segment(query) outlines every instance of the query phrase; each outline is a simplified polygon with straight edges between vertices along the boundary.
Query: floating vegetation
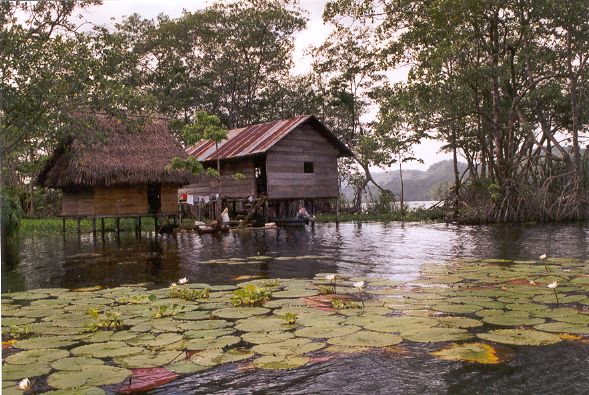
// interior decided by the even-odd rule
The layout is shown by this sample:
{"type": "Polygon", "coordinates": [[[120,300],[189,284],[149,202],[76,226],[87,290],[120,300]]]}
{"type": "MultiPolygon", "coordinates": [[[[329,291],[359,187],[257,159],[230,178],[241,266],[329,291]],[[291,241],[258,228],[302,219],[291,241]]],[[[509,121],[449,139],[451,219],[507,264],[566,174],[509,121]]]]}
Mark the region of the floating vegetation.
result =
{"type": "MultiPolygon", "coordinates": [[[[502,347],[516,353],[519,346],[546,346],[563,341],[586,342],[589,335],[589,275],[586,262],[546,258],[541,263],[500,260],[467,260],[423,265],[421,278],[407,283],[375,278],[348,278],[342,275],[319,274],[313,279],[253,279],[236,285],[187,284],[188,279],[181,279],[171,288],[148,290],[142,286],[129,286],[107,289],[98,287],[81,290],[45,289],[3,295],[2,333],[9,342],[4,342],[3,375],[7,388],[17,388],[17,382],[29,378],[32,393],[50,388],[78,393],[102,393],[101,385],[118,385],[124,393],[136,388],[149,388],[187,374],[193,374],[222,364],[243,363],[253,369],[295,369],[315,361],[379,349],[387,350],[410,343],[435,343],[433,357],[466,363],[496,364],[505,361],[498,351],[502,347]]],[[[262,255],[229,262],[263,262],[274,258],[262,255]]],[[[319,259],[310,256],[299,259],[319,259]]]]}

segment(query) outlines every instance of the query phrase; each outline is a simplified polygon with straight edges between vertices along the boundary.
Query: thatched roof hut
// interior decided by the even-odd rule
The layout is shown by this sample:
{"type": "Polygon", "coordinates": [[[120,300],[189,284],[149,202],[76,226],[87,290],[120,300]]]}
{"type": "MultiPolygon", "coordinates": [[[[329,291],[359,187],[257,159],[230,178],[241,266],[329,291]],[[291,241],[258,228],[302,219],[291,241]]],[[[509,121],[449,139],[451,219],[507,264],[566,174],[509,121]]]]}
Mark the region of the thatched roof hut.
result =
{"type": "Polygon", "coordinates": [[[128,130],[125,124],[103,115],[97,118],[94,130],[69,139],[57,149],[40,173],[37,179],[37,185],[52,188],[66,188],[74,186],[85,186],[89,187],[157,183],[185,184],[191,182],[192,176],[184,171],[172,170],[166,168],[174,157],[187,157],[186,152],[170,132],[165,119],[159,118],[147,123],[144,127],[138,130],[128,130]]]}
{"type": "Polygon", "coordinates": [[[159,118],[147,122],[141,127],[132,130],[124,123],[106,115],[99,115],[85,133],[79,133],[59,146],[40,173],[36,181],[39,186],[63,189],[62,214],[70,216],[114,216],[165,213],[175,213],[177,209],[177,191],[179,186],[190,183],[192,175],[184,171],[170,169],[169,164],[174,157],[186,157],[185,151],[170,132],[165,119],[159,118]]]}

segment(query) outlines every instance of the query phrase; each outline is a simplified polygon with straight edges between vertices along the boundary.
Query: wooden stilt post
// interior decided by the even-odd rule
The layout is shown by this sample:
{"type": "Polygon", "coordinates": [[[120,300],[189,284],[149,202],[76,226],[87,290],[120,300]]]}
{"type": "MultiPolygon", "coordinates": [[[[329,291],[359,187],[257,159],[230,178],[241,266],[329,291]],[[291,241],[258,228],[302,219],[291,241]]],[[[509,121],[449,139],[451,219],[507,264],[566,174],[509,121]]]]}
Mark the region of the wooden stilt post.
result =
{"type": "Polygon", "coordinates": [[[66,227],[66,220],[65,216],[63,217],[62,218],[62,231],[65,235],[66,227]]]}
{"type": "Polygon", "coordinates": [[[78,235],[81,234],[81,219],[79,216],[77,219],[77,231],[78,235]]]}
{"type": "Polygon", "coordinates": [[[156,236],[158,233],[158,217],[154,215],[155,232],[156,236]]]}
{"type": "Polygon", "coordinates": [[[135,230],[136,236],[140,231],[140,217],[135,217],[135,230]]]}
{"type": "Polygon", "coordinates": [[[265,224],[268,223],[268,200],[265,200],[264,203],[264,207],[263,211],[264,215],[264,222],[265,224]]]}
{"type": "Polygon", "coordinates": [[[104,218],[101,218],[101,232],[104,236],[105,228],[105,223],[104,218]]]}
{"type": "Polygon", "coordinates": [[[92,229],[93,235],[95,238],[96,234],[96,218],[94,218],[96,217],[92,218],[92,229]]]}
{"type": "Polygon", "coordinates": [[[336,224],[339,224],[339,195],[336,199],[336,224]]]}
{"type": "Polygon", "coordinates": [[[116,234],[119,234],[120,228],[120,219],[121,218],[117,217],[115,219],[115,230],[116,234]]]}

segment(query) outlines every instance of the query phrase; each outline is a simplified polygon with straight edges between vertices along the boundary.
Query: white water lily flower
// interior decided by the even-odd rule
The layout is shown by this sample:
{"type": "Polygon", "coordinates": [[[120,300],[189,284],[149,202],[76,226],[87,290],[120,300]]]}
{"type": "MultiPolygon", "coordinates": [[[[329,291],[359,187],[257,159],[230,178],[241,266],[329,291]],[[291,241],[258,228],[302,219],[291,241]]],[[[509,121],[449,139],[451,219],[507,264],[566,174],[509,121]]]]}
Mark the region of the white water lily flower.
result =
{"type": "Polygon", "coordinates": [[[530,282],[529,280],[529,284],[533,286],[534,286],[538,285],[534,282],[536,281],[531,280],[530,282]]]}
{"type": "Polygon", "coordinates": [[[185,284],[189,281],[188,280],[185,276],[184,278],[182,278],[178,280],[178,284],[185,284]]]}
{"type": "Polygon", "coordinates": [[[547,287],[553,289],[557,287],[558,286],[558,282],[554,281],[554,282],[548,284],[547,287]]]}
{"type": "Polygon", "coordinates": [[[169,288],[173,288],[172,289],[177,287],[177,284],[174,282],[170,284],[169,288]]]}
{"type": "Polygon", "coordinates": [[[365,284],[365,282],[363,281],[358,281],[353,284],[354,287],[360,289],[364,288],[365,284]]]}
{"type": "Polygon", "coordinates": [[[547,255],[545,254],[543,254],[538,257],[540,258],[538,259],[543,260],[547,258],[547,255]]]}
{"type": "Polygon", "coordinates": [[[334,274],[327,274],[325,277],[327,280],[332,281],[335,279],[336,275],[334,274]]]}
{"type": "Polygon", "coordinates": [[[30,389],[30,380],[27,378],[24,379],[18,382],[17,387],[18,385],[18,388],[24,391],[30,389]]]}

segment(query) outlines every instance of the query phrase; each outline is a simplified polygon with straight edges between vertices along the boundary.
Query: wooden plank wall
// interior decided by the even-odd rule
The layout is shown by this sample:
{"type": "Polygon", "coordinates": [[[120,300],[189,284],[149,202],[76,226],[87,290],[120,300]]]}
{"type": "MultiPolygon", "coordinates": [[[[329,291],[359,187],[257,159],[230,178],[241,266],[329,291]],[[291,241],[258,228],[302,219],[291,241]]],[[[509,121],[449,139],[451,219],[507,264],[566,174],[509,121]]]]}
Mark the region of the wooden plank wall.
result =
{"type": "Polygon", "coordinates": [[[61,211],[62,215],[69,215],[73,216],[82,215],[94,215],[95,211],[93,197],[94,199],[94,193],[93,189],[89,188],[88,189],[84,189],[68,191],[63,191],[62,198],[62,209],[61,211]]]}
{"type": "Polygon", "coordinates": [[[147,185],[135,185],[133,186],[101,187],[95,188],[94,196],[95,212],[96,215],[113,215],[136,214],[148,214],[147,185]]]}
{"type": "Polygon", "coordinates": [[[338,196],[337,151],[312,125],[302,125],[290,133],[268,151],[266,159],[266,166],[268,182],[268,198],[273,199],[308,198],[326,198],[338,196]],[[306,161],[313,162],[314,173],[304,173],[304,165],[306,161]]]}
{"type": "Polygon", "coordinates": [[[218,182],[216,177],[200,177],[200,181],[189,185],[180,189],[180,193],[186,193],[198,196],[208,196],[218,193],[223,197],[237,198],[250,196],[256,193],[254,165],[252,158],[245,158],[247,159],[227,161],[221,164],[221,191],[219,191],[218,182]],[[241,180],[235,180],[234,176],[237,172],[240,172],[246,177],[241,180]]]}
{"type": "Polygon", "coordinates": [[[178,209],[178,185],[162,184],[161,187],[161,213],[177,213],[178,209]]]}

